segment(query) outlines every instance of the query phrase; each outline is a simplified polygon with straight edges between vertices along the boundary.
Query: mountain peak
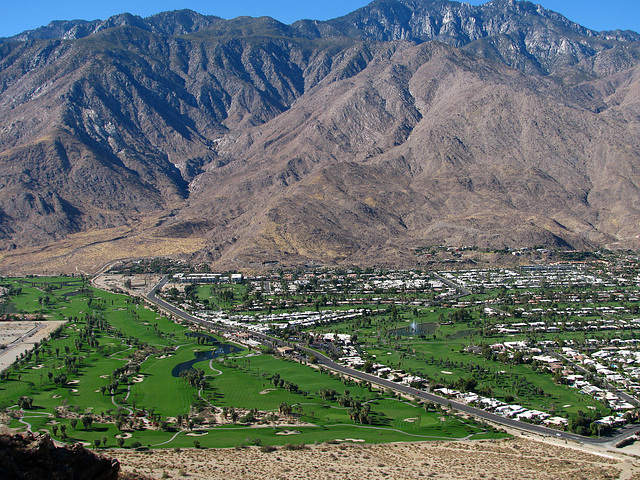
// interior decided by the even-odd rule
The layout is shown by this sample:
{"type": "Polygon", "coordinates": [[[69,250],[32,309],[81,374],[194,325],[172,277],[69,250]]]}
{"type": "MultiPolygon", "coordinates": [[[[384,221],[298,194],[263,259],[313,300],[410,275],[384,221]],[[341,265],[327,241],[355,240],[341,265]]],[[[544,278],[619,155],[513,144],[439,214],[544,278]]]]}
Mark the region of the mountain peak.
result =
{"type": "Polygon", "coordinates": [[[485,5],[489,6],[502,7],[508,7],[512,8],[516,6],[516,0],[491,0],[485,5]]]}
{"type": "Polygon", "coordinates": [[[60,241],[58,251],[42,248],[42,256],[74,267],[81,265],[73,252],[84,252],[94,265],[119,257],[201,252],[203,261],[223,261],[234,267],[253,261],[379,262],[382,257],[415,265],[414,248],[426,245],[459,244],[493,247],[547,245],[579,247],[620,243],[638,247],[640,216],[632,201],[640,197],[640,149],[636,140],[640,125],[640,43],[624,42],[638,34],[593,32],[527,1],[494,0],[480,7],[446,0],[377,0],[349,15],[324,22],[303,21],[287,26],[269,17],[240,17],[228,21],[185,9],[144,18],[126,13],[105,20],[54,22],[0,49],[0,248],[24,249],[25,255],[0,255],[0,264],[24,258],[37,265],[33,251],[60,241]],[[97,34],[94,40],[73,40],[97,34]]]}
{"type": "Polygon", "coordinates": [[[182,35],[196,32],[205,29],[222,20],[220,17],[203,15],[192,10],[183,9],[179,10],[162,12],[146,18],[127,13],[116,14],[104,20],[96,20],[90,21],[82,20],[62,21],[58,20],[52,22],[46,26],[24,32],[13,37],[2,39],[0,37],[0,42],[53,39],[80,39],[103,31],[112,28],[123,26],[133,26],[145,30],[165,35],[182,35]]]}

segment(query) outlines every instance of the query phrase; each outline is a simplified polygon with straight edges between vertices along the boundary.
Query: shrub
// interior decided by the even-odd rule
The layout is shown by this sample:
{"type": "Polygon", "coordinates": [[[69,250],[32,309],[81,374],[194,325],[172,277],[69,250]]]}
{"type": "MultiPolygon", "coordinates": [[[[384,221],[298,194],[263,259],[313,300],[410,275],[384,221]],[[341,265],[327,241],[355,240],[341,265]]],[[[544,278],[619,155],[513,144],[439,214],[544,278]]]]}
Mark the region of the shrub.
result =
{"type": "Polygon", "coordinates": [[[290,443],[286,443],[284,447],[285,450],[289,450],[293,451],[298,450],[303,450],[307,448],[307,446],[303,443],[302,443],[298,445],[290,443]]]}

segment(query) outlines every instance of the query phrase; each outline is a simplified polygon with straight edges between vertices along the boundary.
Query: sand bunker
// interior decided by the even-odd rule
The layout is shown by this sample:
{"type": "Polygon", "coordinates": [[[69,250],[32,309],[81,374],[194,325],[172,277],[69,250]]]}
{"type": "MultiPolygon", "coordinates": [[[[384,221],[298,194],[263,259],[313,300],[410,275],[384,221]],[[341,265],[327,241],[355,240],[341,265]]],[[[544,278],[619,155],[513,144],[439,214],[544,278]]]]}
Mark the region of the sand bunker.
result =
{"type": "Polygon", "coordinates": [[[355,442],[359,443],[364,442],[366,441],[363,439],[346,438],[344,439],[335,439],[336,442],[355,442]]]}
{"type": "Polygon", "coordinates": [[[69,385],[76,385],[80,383],[79,380],[75,380],[67,382],[69,385]]]}
{"type": "Polygon", "coordinates": [[[55,395],[52,395],[53,400],[54,399],[61,398],[61,395],[57,394],[53,394],[55,395]]]}
{"type": "Polygon", "coordinates": [[[70,392],[74,393],[78,393],[78,389],[70,389],[70,392]]]}
{"type": "Polygon", "coordinates": [[[208,435],[209,432],[191,432],[186,434],[188,436],[201,436],[208,435]]]}
{"type": "Polygon", "coordinates": [[[44,365],[42,364],[39,365],[31,367],[33,369],[39,369],[44,368],[44,365]]]}
{"type": "Polygon", "coordinates": [[[102,378],[105,379],[110,378],[110,375],[102,375],[98,378],[102,378]]]}
{"type": "Polygon", "coordinates": [[[408,418],[404,419],[404,423],[405,422],[413,423],[417,421],[419,419],[416,417],[414,418],[408,418]]]}
{"type": "Polygon", "coordinates": [[[276,432],[276,435],[294,435],[299,434],[302,432],[295,430],[283,430],[285,431],[276,432]]]}
{"type": "Polygon", "coordinates": [[[265,389],[260,392],[258,393],[262,395],[263,395],[267,394],[272,391],[275,391],[275,389],[269,388],[270,389],[265,389]]]}
{"type": "Polygon", "coordinates": [[[441,371],[442,374],[448,375],[452,375],[453,373],[449,371],[441,371]]]}
{"type": "Polygon", "coordinates": [[[132,379],[133,382],[135,383],[139,383],[143,381],[144,380],[144,376],[140,375],[132,379]]]}
{"type": "Polygon", "coordinates": [[[115,435],[115,438],[119,438],[126,439],[132,438],[132,433],[121,433],[115,435]]]}

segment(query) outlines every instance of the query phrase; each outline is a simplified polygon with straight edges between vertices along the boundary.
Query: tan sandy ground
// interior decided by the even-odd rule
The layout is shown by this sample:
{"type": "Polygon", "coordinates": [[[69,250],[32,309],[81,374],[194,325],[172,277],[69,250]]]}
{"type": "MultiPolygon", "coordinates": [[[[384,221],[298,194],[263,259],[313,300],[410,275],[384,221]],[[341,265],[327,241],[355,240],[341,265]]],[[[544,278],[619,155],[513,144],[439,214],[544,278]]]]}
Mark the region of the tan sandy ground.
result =
{"type": "Polygon", "coordinates": [[[21,248],[0,252],[0,273],[21,276],[32,273],[39,274],[80,273],[94,274],[107,264],[119,259],[144,258],[151,258],[193,253],[205,247],[207,243],[207,239],[196,237],[174,238],[156,236],[158,223],[164,214],[158,217],[148,216],[128,226],[102,229],[92,229],[88,231],[70,235],[63,239],[47,245],[21,248]]]}
{"type": "Polygon", "coordinates": [[[602,449],[599,455],[582,450],[577,443],[573,448],[517,437],[510,439],[495,441],[433,442],[409,444],[374,445],[317,445],[301,451],[288,451],[280,447],[273,453],[263,453],[256,447],[239,450],[191,449],[144,452],[114,451],[113,455],[120,461],[123,471],[141,474],[154,478],[169,478],[197,480],[221,479],[264,480],[324,479],[331,480],[387,479],[494,480],[596,480],[603,479],[640,480],[640,458],[632,454],[602,449]]]}
{"type": "Polygon", "coordinates": [[[162,279],[162,275],[147,274],[141,275],[130,275],[110,274],[102,273],[92,279],[93,285],[97,288],[108,291],[115,290],[123,291],[138,295],[143,295],[147,293],[162,279]],[[131,288],[126,288],[124,283],[128,280],[131,281],[131,288]]]}

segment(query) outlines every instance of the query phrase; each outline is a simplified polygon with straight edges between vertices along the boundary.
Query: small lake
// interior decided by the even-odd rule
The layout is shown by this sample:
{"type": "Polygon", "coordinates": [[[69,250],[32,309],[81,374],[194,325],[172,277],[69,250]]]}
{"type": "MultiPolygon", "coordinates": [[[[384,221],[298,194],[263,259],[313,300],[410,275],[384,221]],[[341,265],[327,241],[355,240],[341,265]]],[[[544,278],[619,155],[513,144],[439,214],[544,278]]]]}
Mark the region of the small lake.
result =
{"type": "Polygon", "coordinates": [[[409,326],[397,328],[389,331],[392,335],[407,336],[431,335],[437,332],[438,324],[433,322],[423,323],[418,323],[420,324],[414,322],[409,326]]]}
{"type": "Polygon", "coordinates": [[[221,355],[225,355],[231,353],[236,353],[245,350],[237,345],[222,344],[217,348],[213,350],[194,352],[195,358],[189,361],[181,363],[175,366],[172,371],[172,377],[179,377],[182,372],[192,369],[194,364],[204,361],[214,359],[221,355]]]}
{"type": "Polygon", "coordinates": [[[15,303],[3,303],[1,304],[0,305],[0,314],[11,314],[20,313],[15,303]]]}
{"type": "Polygon", "coordinates": [[[62,294],[62,296],[67,297],[72,297],[83,294],[78,290],[74,291],[68,292],[62,294]]]}

